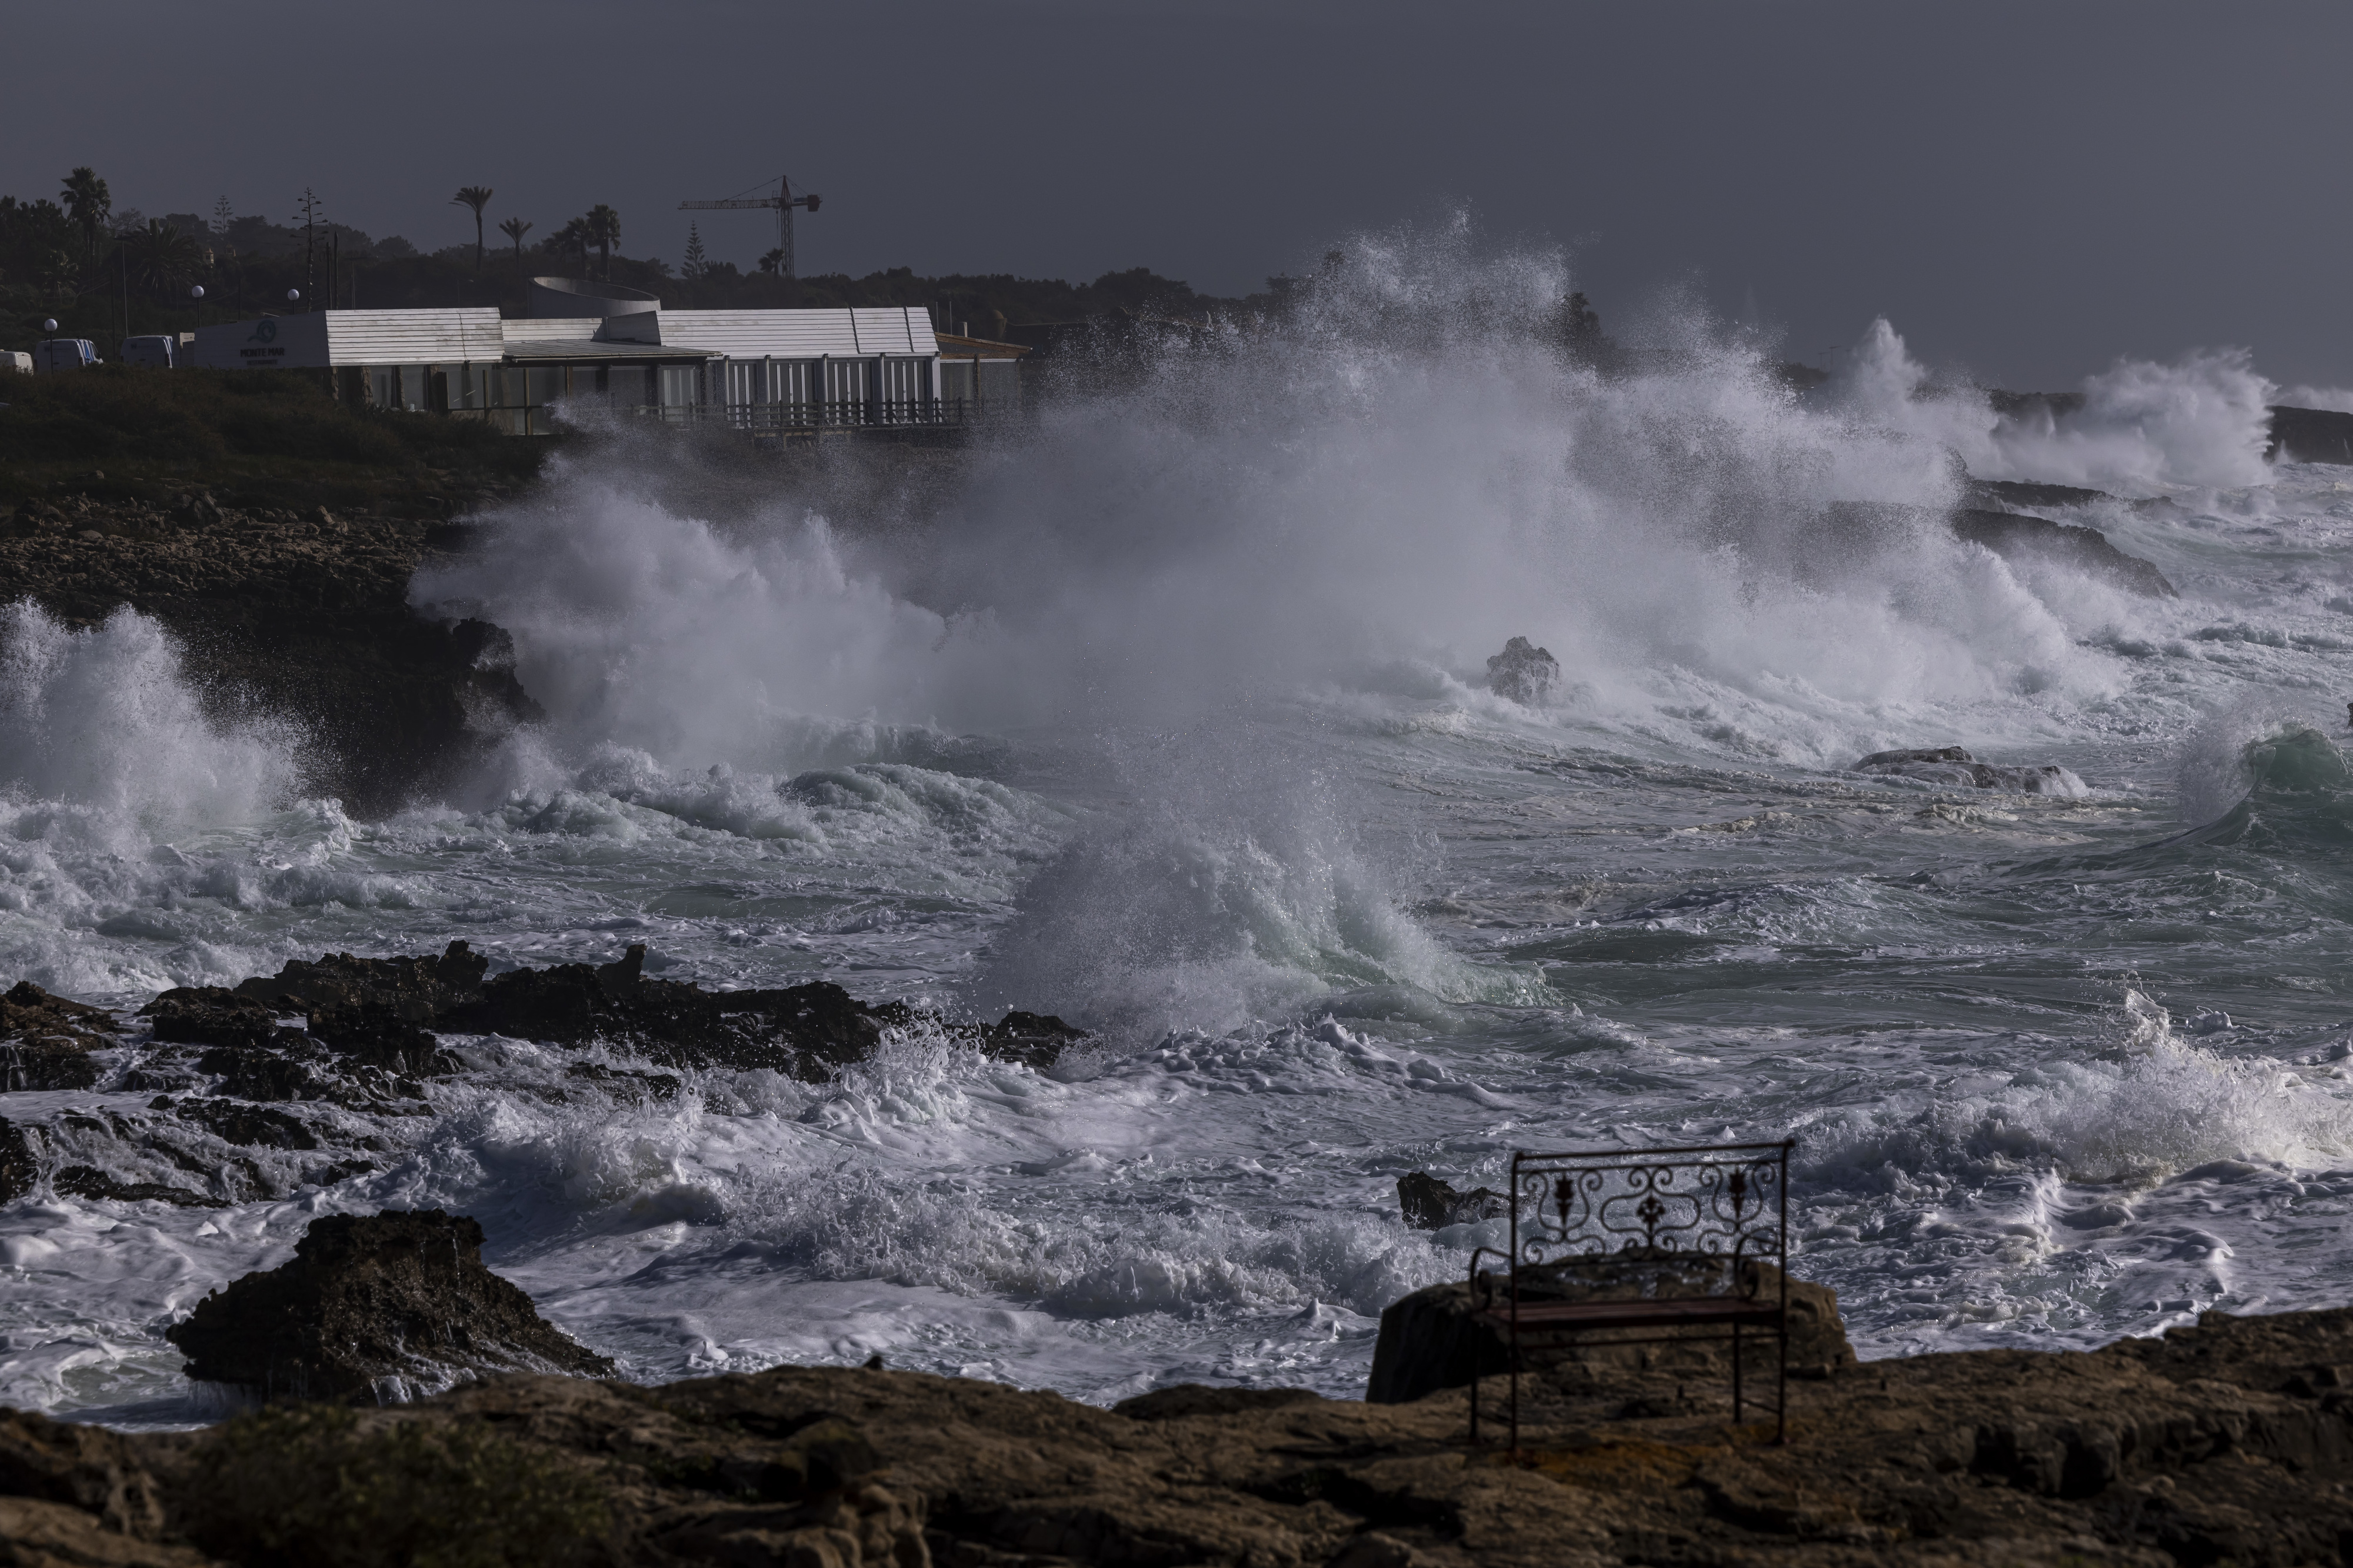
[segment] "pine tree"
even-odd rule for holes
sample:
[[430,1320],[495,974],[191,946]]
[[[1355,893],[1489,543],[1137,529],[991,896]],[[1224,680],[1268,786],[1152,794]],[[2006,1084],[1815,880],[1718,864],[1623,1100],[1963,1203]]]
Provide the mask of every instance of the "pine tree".
[[211,227],[216,234],[225,235],[235,220],[234,209],[227,195],[224,195],[219,197],[214,209]]
[[687,279],[700,279],[706,268],[706,257],[696,223],[691,222],[689,237],[681,275]]

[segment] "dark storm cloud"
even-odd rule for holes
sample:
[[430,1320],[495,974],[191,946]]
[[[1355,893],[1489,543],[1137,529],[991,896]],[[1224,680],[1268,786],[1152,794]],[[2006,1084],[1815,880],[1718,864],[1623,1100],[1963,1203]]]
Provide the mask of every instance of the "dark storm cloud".
[[[1925,356],[2015,385],[2066,383],[2117,356],[2244,343],[2278,379],[2353,382],[2353,321],[2343,260],[2353,228],[2343,169],[2353,104],[2339,78],[2353,51],[2353,6],[2332,4],[1765,4],[1549,5],[661,5],[578,0],[560,7],[427,3],[360,7],[101,4],[13,6],[0,141],[0,191],[41,195],[74,163],[97,165],[122,206],[208,213],[216,196],[282,220],[307,183],[342,220],[430,248],[473,237],[456,186],[494,185],[490,219],[521,215],[548,229],[599,201],[620,209],[625,251],[678,258],[687,230],[680,197],[725,195],[785,170],[828,202],[800,230],[804,269],[1005,270],[1075,278],[1140,264],[1226,294],[1308,262],[1337,237],[1470,209],[1491,240],[1572,246],[1582,284],[1618,318],[1662,284],[1693,283],[1723,311],[1785,326],[1791,353],[1810,358],[1885,311]],[[712,253],[746,265],[774,240],[763,214],[702,215]]]

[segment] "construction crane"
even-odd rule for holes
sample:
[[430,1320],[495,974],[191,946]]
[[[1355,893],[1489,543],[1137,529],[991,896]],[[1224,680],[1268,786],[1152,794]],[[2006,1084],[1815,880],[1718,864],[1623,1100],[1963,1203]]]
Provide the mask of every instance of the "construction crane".
[[778,176],[776,195],[754,196],[747,193],[719,200],[690,200],[681,202],[680,210],[714,210],[771,208],[776,213],[781,276],[788,279],[795,276],[794,208],[804,207],[812,215],[819,210],[821,197],[815,193],[796,196],[791,194],[787,177]]

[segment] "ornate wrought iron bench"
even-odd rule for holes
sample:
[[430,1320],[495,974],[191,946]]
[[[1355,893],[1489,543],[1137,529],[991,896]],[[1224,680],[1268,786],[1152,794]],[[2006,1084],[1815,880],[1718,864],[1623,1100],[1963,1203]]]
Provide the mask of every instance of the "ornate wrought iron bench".
[[[1470,1265],[1475,1319],[1502,1336],[1509,1358],[1511,1447],[1518,1452],[1519,1384],[1525,1348],[1577,1343],[1582,1336],[1609,1331],[1611,1344],[1730,1342],[1735,1424],[1744,1415],[1743,1338],[1771,1335],[1777,1349],[1776,1442],[1787,1441],[1787,1175],[1792,1141],[1767,1143],[1513,1155],[1509,1181],[1510,1251],[1477,1248]],[[1471,1438],[1479,1442],[1479,1391],[1472,1388]],[[1502,1256],[1505,1270],[1481,1272],[1484,1256]],[[1760,1264],[1776,1268],[1769,1286]]]

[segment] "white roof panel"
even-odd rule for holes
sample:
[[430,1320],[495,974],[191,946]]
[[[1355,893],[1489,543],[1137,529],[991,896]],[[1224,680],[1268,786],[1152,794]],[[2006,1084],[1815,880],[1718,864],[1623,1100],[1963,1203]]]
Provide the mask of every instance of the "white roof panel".
[[665,346],[681,346],[736,359],[934,354],[939,352],[926,311],[913,308],[713,310],[662,310],[659,332]]

